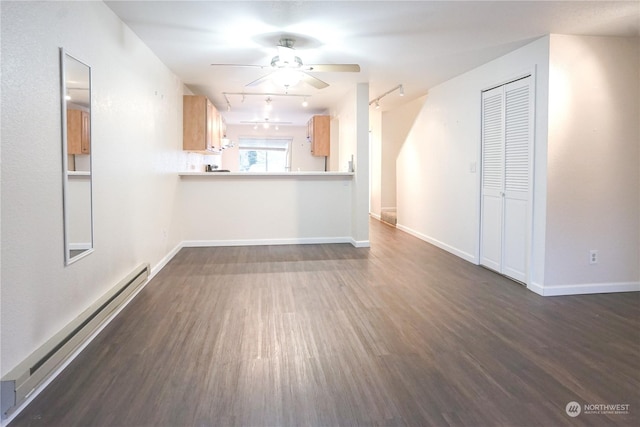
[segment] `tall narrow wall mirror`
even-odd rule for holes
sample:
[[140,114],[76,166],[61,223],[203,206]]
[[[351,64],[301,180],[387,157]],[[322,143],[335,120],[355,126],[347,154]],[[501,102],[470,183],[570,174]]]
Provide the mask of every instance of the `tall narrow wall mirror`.
[[60,49],[61,92],[63,188],[65,265],[68,265],[84,257],[93,251],[92,168],[91,141],[91,67]]

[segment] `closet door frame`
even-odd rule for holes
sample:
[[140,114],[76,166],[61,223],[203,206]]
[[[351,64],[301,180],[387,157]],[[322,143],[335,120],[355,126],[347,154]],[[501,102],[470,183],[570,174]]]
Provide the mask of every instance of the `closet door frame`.
[[478,165],[476,177],[477,199],[476,207],[477,219],[477,233],[476,255],[477,265],[481,265],[482,226],[483,168],[483,141],[482,137],[483,125],[483,120],[482,116],[483,112],[483,93],[490,90],[530,76],[530,87],[531,127],[530,131],[531,139],[531,143],[529,146],[529,170],[528,168],[529,182],[527,208],[525,258],[525,279],[524,284],[528,286],[531,284],[531,266],[533,262],[532,256],[533,250],[533,225],[535,174],[534,171],[535,164],[536,126],[536,111],[537,99],[536,95],[537,85],[536,67],[534,66],[494,83],[487,85],[478,92],[478,104],[480,108],[480,127],[478,131],[479,136],[476,163]]

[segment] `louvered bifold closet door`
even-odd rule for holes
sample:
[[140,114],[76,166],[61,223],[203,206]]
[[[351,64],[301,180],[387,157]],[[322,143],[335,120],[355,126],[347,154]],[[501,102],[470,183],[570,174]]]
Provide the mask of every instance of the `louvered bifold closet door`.
[[481,264],[496,271],[501,271],[502,257],[503,200],[502,200],[504,181],[504,96],[502,86],[483,93],[482,100],[482,191],[481,214],[482,218],[481,233]]
[[531,76],[517,81],[483,92],[482,101],[482,179],[480,263],[485,266],[522,282],[526,282],[528,235],[527,231],[531,178],[531,157],[533,117],[533,98],[531,84]]
[[503,231],[503,264],[502,273],[515,279],[524,282],[526,278],[527,236],[527,219],[530,178],[530,147],[532,139],[532,98],[530,88],[530,77],[504,85],[505,99],[505,166]]

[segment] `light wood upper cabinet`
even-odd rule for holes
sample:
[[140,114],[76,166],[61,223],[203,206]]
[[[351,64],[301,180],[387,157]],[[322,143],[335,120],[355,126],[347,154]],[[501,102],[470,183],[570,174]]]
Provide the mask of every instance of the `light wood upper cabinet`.
[[314,156],[330,156],[330,116],[326,115],[316,115],[309,120],[308,125],[307,136],[311,144],[311,154]]
[[67,112],[67,154],[73,155],[80,154],[90,154],[90,116],[88,112],[82,110],[68,109]]
[[209,153],[219,151],[221,147],[221,117],[214,105],[204,96],[197,95],[184,95],[183,100],[183,149],[187,151]]

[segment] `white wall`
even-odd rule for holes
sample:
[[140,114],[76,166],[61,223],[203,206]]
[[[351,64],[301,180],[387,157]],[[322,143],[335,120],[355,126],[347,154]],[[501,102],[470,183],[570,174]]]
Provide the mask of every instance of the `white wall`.
[[[536,158],[536,194],[534,198],[534,207],[540,202],[544,203],[544,194],[546,187],[544,170],[546,155],[547,79],[549,38],[545,37],[431,89],[422,108],[406,138],[398,156],[397,167],[397,197],[398,227],[477,264],[479,251],[480,147],[481,91],[536,70],[536,115],[538,119],[535,130]],[[544,236],[534,236],[533,245],[544,252]]]
[[332,172],[340,171],[339,164],[339,146],[340,124],[339,119],[334,116],[330,116],[330,154],[328,157],[328,171],[334,171]]
[[[183,85],[102,2],[1,2],[2,82],[2,198],[1,371],[4,375],[142,262],[157,265],[181,240],[175,215],[179,165],[185,161],[181,151],[182,103]],[[68,267],[64,267],[62,214],[62,185],[59,46],[92,66],[93,99],[92,108],[92,140],[95,234],[95,253]]]
[[396,179],[397,175],[396,168],[397,158],[401,148],[405,141],[408,133],[412,127],[418,114],[425,102],[426,97],[423,96],[406,103],[399,107],[389,111],[384,111],[382,115],[381,134],[382,138],[381,147],[381,204],[382,210],[389,208],[396,208],[397,202],[396,188],[397,186]]
[[382,144],[381,140],[382,112],[376,109],[370,108],[369,116],[370,128],[370,187],[370,214],[375,218],[380,219],[381,211],[381,192],[382,170]]
[[[341,103],[331,110],[331,128],[337,127],[338,137],[332,141],[331,152],[331,164],[335,165],[331,170],[344,172],[348,170],[348,163],[352,156],[356,157],[357,151],[357,116],[356,93],[356,87],[343,98]],[[337,150],[334,149],[337,144]],[[333,151],[337,151],[336,155]]]
[[[640,38],[586,37],[551,35],[549,115],[548,194],[547,212],[545,287],[575,285],[636,283],[640,281],[640,166]],[[589,265],[589,252],[592,248],[599,251],[599,264]]]

